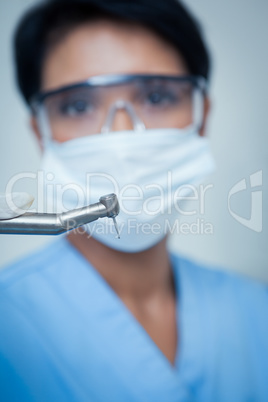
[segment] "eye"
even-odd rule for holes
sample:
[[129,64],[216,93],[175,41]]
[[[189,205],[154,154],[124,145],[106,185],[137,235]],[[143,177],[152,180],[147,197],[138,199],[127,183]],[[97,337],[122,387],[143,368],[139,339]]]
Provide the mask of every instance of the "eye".
[[179,99],[177,94],[172,89],[172,88],[161,87],[157,87],[155,88],[147,88],[147,89],[143,91],[142,98],[144,103],[149,106],[156,107],[162,107],[166,106],[173,105],[179,102]]
[[153,92],[148,95],[148,101],[153,104],[158,104],[163,100],[163,96],[158,92]]
[[91,105],[89,101],[81,99],[76,99],[78,100],[73,100],[67,101],[61,104],[60,109],[61,114],[68,116],[77,116],[89,113],[93,110],[93,105]]

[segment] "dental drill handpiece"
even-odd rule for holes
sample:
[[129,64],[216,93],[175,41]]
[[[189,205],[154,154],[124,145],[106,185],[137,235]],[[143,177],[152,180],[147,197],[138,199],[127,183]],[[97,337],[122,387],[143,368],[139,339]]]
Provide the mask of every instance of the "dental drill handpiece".
[[43,235],[57,235],[78,228],[78,227],[94,221],[100,218],[108,217],[113,219],[115,224],[116,230],[119,236],[117,225],[115,219],[118,214],[120,209],[117,197],[115,194],[110,194],[101,197],[99,202],[85,207],[69,211],[60,214],[40,213],[25,213],[21,216],[10,219],[0,220],[0,234],[20,234]]

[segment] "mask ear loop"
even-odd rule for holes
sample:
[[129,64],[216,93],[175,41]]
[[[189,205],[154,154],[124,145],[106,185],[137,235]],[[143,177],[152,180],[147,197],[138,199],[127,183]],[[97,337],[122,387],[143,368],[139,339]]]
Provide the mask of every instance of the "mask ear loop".
[[193,99],[193,105],[194,109],[193,118],[193,124],[195,128],[199,131],[202,128],[204,116],[204,95],[208,89],[207,85],[207,81],[202,77],[199,77],[198,84],[199,85],[194,88]]
[[200,88],[196,87],[194,90],[193,97],[193,125],[198,131],[201,129],[203,121],[204,110],[204,103],[203,96],[202,92]]
[[51,142],[52,138],[52,134],[48,119],[48,117],[45,109],[43,105],[41,105],[38,107],[37,114],[37,123],[40,134],[41,134],[42,144],[44,147],[45,148],[48,143]]
[[134,131],[139,132],[143,131],[146,129],[145,125],[142,121],[137,115],[133,107],[129,102],[122,100],[118,100],[110,107],[107,118],[101,130],[101,133],[107,133],[111,132],[112,124],[114,120],[115,115],[118,110],[122,110],[124,109],[128,114],[131,119],[133,125]]

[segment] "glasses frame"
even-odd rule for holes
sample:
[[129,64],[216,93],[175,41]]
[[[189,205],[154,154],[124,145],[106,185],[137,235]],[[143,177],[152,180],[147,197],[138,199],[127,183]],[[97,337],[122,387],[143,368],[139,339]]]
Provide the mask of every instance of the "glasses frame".
[[[44,101],[53,96],[74,89],[81,88],[112,87],[112,86],[128,84],[137,80],[155,80],[159,79],[168,81],[181,82],[187,82],[192,84],[194,88],[198,90],[199,95],[194,101],[198,108],[195,108],[194,119],[192,126],[199,130],[202,125],[203,117],[203,102],[208,92],[208,83],[206,79],[201,76],[187,75],[183,76],[147,74],[110,74],[108,75],[101,75],[93,76],[84,81],[79,82],[57,88],[53,90],[45,91],[41,91],[32,97],[30,101],[30,105],[33,115],[37,116],[38,121],[38,125],[40,125],[40,132],[42,135],[42,142],[44,146],[52,141],[52,137],[44,106]],[[143,125],[143,131],[145,128],[144,123]]]
[[200,76],[189,75],[185,76],[162,75],[142,74],[110,74],[108,75],[101,75],[93,76],[84,81],[79,82],[61,87],[54,90],[42,91],[36,94],[32,97],[30,101],[30,105],[33,111],[36,112],[39,106],[48,98],[54,95],[67,91],[78,88],[111,86],[118,85],[123,85],[138,80],[138,79],[145,80],[159,79],[168,81],[181,82],[188,82],[192,83],[195,87],[200,89],[205,97],[207,93],[208,89],[208,85],[207,81],[204,77]]

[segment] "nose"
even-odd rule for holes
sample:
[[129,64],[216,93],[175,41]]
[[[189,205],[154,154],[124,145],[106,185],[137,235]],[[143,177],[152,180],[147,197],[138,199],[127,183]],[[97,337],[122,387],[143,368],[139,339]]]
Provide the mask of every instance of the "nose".
[[132,130],[133,129],[136,131],[141,131],[145,129],[145,126],[136,113],[133,106],[130,103],[123,100],[118,100],[110,107],[106,121],[102,128],[101,132],[106,133],[112,131]]
[[111,126],[111,131],[116,131],[133,130],[134,126],[133,127],[133,123],[129,115],[126,111],[126,110],[121,109],[116,111],[113,122]]

